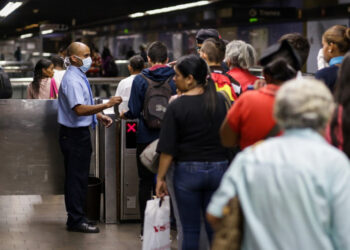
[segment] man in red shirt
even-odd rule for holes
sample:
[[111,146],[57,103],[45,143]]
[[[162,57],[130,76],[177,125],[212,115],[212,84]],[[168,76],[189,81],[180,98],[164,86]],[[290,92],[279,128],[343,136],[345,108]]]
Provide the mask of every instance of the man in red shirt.
[[221,127],[220,133],[223,146],[232,147],[239,144],[241,150],[267,137],[274,128],[276,123],[273,117],[273,107],[276,93],[281,85],[286,81],[295,77],[297,72],[283,59],[280,58],[273,61],[264,67],[263,74],[268,84],[258,90],[247,91],[236,101],[229,111]]

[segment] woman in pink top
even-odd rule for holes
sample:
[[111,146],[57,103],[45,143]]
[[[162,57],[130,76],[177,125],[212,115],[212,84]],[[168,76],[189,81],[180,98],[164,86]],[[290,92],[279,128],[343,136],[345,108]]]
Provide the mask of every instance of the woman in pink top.
[[248,71],[249,68],[255,65],[256,61],[256,52],[254,48],[249,44],[243,41],[239,40],[234,40],[226,45],[225,61],[230,70],[227,73],[233,78],[241,84],[242,92],[246,91],[249,85],[254,85],[255,81],[259,79]]
[[[42,59],[37,62],[37,63],[34,69],[34,75],[33,82],[29,84],[28,88],[27,89],[27,98],[30,99],[46,99],[57,98],[57,93],[58,87],[54,82],[54,80],[52,81],[54,73],[54,67],[53,62],[47,59]],[[55,87],[51,87],[53,83],[57,86]],[[54,92],[54,96],[52,96],[52,92]]]

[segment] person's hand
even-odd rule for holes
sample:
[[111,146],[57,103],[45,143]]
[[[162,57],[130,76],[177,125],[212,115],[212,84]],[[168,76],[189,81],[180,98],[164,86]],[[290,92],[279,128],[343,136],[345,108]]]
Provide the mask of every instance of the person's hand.
[[124,114],[126,113],[123,111],[119,114],[120,119],[127,119]]
[[122,98],[119,96],[112,96],[107,103],[108,107],[111,107],[117,104],[120,104],[122,102]]
[[102,114],[99,114],[97,117],[98,120],[107,128],[108,128],[112,125],[113,121],[110,117]]
[[176,65],[177,61],[176,60],[174,61],[168,63],[168,64],[170,67],[174,67]]
[[214,230],[215,231],[217,230],[219,225],[220,225],[221,219],[221,218],[216,217],[210,214],[211,213],[206,213],[206,218],[208,222]]
[[158,198],[162,198],[167,195],[168,195],[168,192],[166,183],[164,179],[157,178],[156,191],[156,195]]
[[257,79],[254,83],[254,88],[255,90],[259,89],[267,84],[265,80],[266,79]]

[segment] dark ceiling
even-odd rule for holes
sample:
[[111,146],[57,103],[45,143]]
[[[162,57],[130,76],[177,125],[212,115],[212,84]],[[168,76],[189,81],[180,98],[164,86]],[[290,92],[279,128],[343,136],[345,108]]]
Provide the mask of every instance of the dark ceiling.
[[[190,2],[192,1],[159,1],[149,0],[136,3],[138,1],[122,0],[109,1],[105,0],[94,1],[84,0],[28,0],[26,3],[6,18],[0,22],[0,26],[2,35],[6,34],[13,35],[18,28],[24,28],[25,26],[38,23],[55,23],[64,24],[71,26],[73,18],[76,20],[76,25],[79,26],[106,19],[116,18],[126,16],[129,14],[154,8],[158,8],[181,3]],[[2,8],[8,1],[0,0],[0,7]]]
[[[100,0],[98,1],[84,0],[27,0],[26,3],[6,18],[0,21],[1,37],[4,38],[11,36],[17,36],[30,31],[22,29],[30,24],[45,23],[66,24],[71,29],[73,19],[75,19],[76,27],[87,26],[103,20],[114,20],[123,19],[129,14],[137,12],[190,2],[194,2],[199,0],[169,0],[165,1],[147,0],[142,1],[128,0]],[[231,4],[247,5],[262,2],[271,2],[274,0],[266,0],[262,1],[252,0],[233,0],[227,1]],[[8,0],[0,0],[0,9],[6,4]]]

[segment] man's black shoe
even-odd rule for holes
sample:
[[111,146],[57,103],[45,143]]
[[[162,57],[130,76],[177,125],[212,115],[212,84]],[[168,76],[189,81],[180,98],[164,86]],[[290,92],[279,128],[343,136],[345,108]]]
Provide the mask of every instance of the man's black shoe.
[[86,219],[86,223],[92,226],[96,226],[98,223],[98,221]]
[[68,227],[67,230],[71,232],[75,232],[90,233],[99,233],[99,228],[95,226],[90,225],[87,223],[82,223],[77,226],[73,227]]

